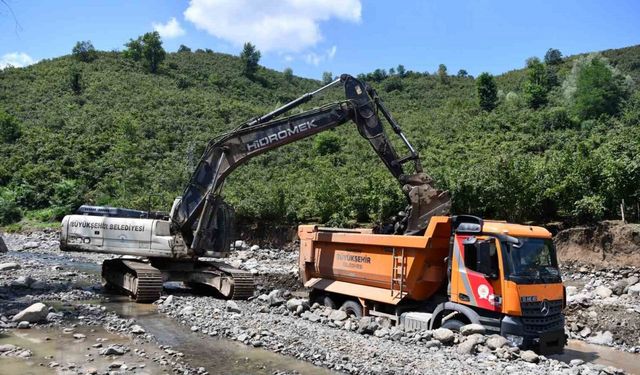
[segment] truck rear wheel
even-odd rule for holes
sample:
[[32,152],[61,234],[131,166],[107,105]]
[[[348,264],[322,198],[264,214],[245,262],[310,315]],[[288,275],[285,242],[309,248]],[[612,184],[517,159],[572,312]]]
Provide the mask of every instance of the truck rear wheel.
[[323,306],[328,307],[332,309],[336,309],[336,304],[334,300],[331,296],[327,295],[325,295],[320,297],[320,301]]
[[363,312],[361,304],[353,300],[346,300],[342,305],[340,309],[346,312],[348,316],[353,316],[357,318],[361,318],[363,316]]

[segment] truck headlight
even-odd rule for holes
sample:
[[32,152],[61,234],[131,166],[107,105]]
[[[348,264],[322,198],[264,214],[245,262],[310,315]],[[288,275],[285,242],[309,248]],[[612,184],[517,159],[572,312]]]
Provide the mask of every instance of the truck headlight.
[[518,346],[522,345],[523,341],[523,337],[521,336],[508,334],[504,337],[514,346]]

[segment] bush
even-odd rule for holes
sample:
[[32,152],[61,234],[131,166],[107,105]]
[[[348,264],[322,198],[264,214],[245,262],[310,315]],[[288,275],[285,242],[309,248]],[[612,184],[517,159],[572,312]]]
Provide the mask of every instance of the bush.
[[15,198],[15,194],[7,189],[0,189],[0,225],[7,225],[18,222],[22,219],[22,212],[18,206]]
[[21,131],[20,126],[17,120],[12,116],[0,109],[0,140],[4,143],[14,143],[21,135]]

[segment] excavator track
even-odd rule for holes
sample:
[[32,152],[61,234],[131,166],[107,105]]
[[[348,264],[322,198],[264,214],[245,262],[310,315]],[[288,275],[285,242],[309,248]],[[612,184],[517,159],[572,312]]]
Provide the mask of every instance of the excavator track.
[[231,296],[230,294],[230,299],[239,300],[245,300],[253,296],[255,289],[254,280],[253,276],[250,272],[238,269],[230,266],[225,263],[215,262],[215,267],[226,274],[230,275],[233,281],[233,288]]
[[139,260],[125,259],[111,259],[103,262],[102,273],[103,278],[109,286],[115,286],[120,289],[125,291],[132,299],[139,303],[150,303],[159,299],[163,289],[163,283],[162,272],[149,264]]

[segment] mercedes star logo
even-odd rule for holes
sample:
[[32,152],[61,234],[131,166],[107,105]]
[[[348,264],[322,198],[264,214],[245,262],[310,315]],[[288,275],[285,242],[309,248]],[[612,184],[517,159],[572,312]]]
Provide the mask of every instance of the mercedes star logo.
[[548,300],[544,299],[541,305],[541,309],[540,310],[543,315],[546,316],[548,315],[550,311],[549,304]]

